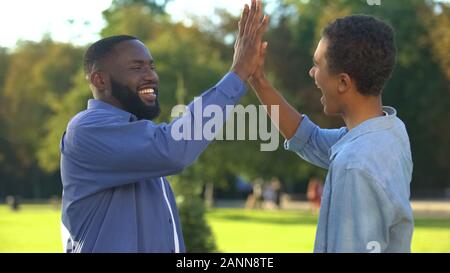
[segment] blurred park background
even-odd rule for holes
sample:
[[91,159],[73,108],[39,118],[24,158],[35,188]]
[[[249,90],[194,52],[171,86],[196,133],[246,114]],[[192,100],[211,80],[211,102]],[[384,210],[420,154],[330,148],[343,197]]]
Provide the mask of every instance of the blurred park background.
[[[90,41],[80,42],[83,33],[69,35],[65,41],[58,40],[52,32],[46,32],[37,40],[20,39],[15,45],[0,47],[0,252],[61,252],[59,233],[61,184],[59,166],[59,141],[70,118],[85,108],[91,93],[82,72],[82,56],[87,46],[99,38],[117,34],[137,35],[148,46],[155,60],[160,78],[160,101],[162,113],[157,122],[169,122],[171,108],[177,104],[185,104],[217,82],[231,67],[234,40],[239,12],[246,0],[230,0],[210,14],[196,14],[197,5],[186,0],[111,0],[98,16],[103,19],[102,25]],[[398,51],[397,66],[383,93],[385,105],[394,106],[405,123],[410,137],[414,166],[411,192],[416,219],[412,250],[416,252],[450,252],[450,5],[448,1],[417,0],[381,0],[379,5],[369,5],[367,0],[267,0],[267,13],[271,15],[271,25],[266,37],[269,42],[267,73],[275,85],[297,109],[307,114],[322,127],[330,128],[344,126],[340,119],[323,116],[320,95],[308,74],[321,29],[330,21],[338,17],[359,13],[374,15],[390,23],[395,28]],[[294,154],[284,150],[281,136],[279,148],[273,152],[260,152],[260,141],[219,141],[212,143],[196,163],[177,176],[169,177],[177,197],[187,250],[191,252],[312,252],[317,218],[317,209],[307,202],[308,182],[312,180],[323,181],[326,172],[303,161]],[[34,15],[9,23],[9,32],[17,24],[33,25],[34,16],[39,17],[39,10],[35,10]],[[250,90],[240,103],[259,105],[255,96]],[[179,6],[191,15],[176,18],[174,2],[182,2]],[[67,18],[67,26],[81,24],[73,18]],[[8,3],[2,0],[1,9],[8,9]],[[41,8],[55,13],[59,11],[46,6]],[[89,10],[89,0],[84,9]],[[89,21],[81,23],[89,27]],[[19,206],[13,211],[14,203]]]

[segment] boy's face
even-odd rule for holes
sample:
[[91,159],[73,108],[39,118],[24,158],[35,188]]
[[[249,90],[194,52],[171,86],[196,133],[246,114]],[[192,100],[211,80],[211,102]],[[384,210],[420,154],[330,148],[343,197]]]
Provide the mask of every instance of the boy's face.
[[315,52],[313,59],[314,65],[311,69],[309,73],[311,77],[315,80],[316,85],[322,93],[321,102],[324,108],[324,113],[328,115],[338,115],[342,113],[342,99],[338,92],[338,88],[339,80],[338,75],[334,75],[333,73],[330,73],[328,65],[326,59],[326,53],[328,45],[328,41],[324,38],[322,38],[319,43]]

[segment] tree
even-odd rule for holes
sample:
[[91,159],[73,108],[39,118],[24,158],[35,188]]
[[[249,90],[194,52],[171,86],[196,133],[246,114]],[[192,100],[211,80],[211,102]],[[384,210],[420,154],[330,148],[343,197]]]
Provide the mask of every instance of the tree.
[[104,37],[121,34],[133,35],[140,38],[141,40],[146,41],[156,37],[159,33],[164,32],[165,23],[169,23],[169,18],[165,11],[165,7],[170,0],[114,0],[111,7],[103,12],[103,16],[107,23],[105,27],[101,32],[102,37]]
[[24,42],[10,55],[4,81],[2,104],[2,114],[5,132],[2,136],[4,141],[8,146],[8,150],[12,152],[11,159],[15,159],[14,164],[17,171],[17,180],[14,184],[15,190],[23,194],[27,197],[33,197],[38,198],[46,195],[47,189],[54,190],[58,182],[53,178],[53,174],[48,175],[42,172],[37,162],[36,154],[42,139],[46,133],[43,125],[52,113],[49,106],[49,100],[59,100],[71,87],[71,75],[81,66],[81,50],[69,44],[56,43],[47,38],[39,42]]

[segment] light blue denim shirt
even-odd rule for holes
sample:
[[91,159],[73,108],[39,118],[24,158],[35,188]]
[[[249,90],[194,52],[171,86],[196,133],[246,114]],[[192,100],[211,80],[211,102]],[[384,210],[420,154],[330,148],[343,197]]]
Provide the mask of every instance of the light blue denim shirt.
[[295,152],[301,157],[312,164],[328,169],[328,172],[323,193],[314,249],[315,252],[410,252],[410,247],[413,230],[413,215],[409,200],[410,196],[410,185],[413,167],[409,139],[404,124],[396,115],[396,109],[389,107],[382,107],[388,115],[371,119],[362,123],[350,131],[346,128],[336,129],[321,129],[305,115],[294,137],[285,142],[285,148]]
[[[189,105],[189,112],[169,124],[156,124],[148,120],[137,120],[134,115],[99,100],[89,100],[88,109],[77,114],[69,123],[61,142],[61,174],[63,187],[62,202],[62,239],[65,252],[185,252],[185,247],[174,196],[165,176],[179,173],[187,166],[193,163],[211,142],[204,138],[197,140],[176,140],[170,132],[175,122],[182,122],[186,119],[201,120],[203,125],[212,118],[203,116],[201,112],[195,111],[194,102]],[[236,73],[228,73],[218,84],[195,100],[202,102],[203,109],[208,105],[216,105],[225,110],[227,105],[235,105],[245,92],[245,85]]]

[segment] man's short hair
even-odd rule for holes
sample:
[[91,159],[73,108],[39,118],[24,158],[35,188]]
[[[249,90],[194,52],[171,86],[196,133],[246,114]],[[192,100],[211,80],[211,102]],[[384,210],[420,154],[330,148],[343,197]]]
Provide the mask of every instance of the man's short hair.
[[84,68],[85,74],[90,74],[95,64],[96,64],[106,57],[110,55],[114,51],[114,47],[118,44],[124,41],[131,40],[139,40],[136,37],[128,35],[115,35],[117,36],[112,36],[104,38],[96,42],[89,47],[86,52],[84,56]]
[[372,16],[360,15],[353,15],[337,19],[324,28],[322,35],[328,42],[326,57],[329,69],[333,73],[346,73],[355,80],[358,91],[364,95],[371,95],[376,96],[380,95],[387,81],[390,77],[394,68],[396,60],[396,48],[394,40],[394,31],[392,27],[386,23]]

